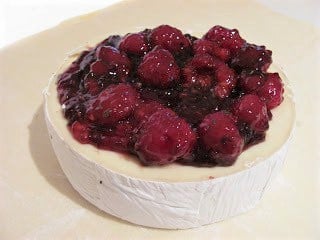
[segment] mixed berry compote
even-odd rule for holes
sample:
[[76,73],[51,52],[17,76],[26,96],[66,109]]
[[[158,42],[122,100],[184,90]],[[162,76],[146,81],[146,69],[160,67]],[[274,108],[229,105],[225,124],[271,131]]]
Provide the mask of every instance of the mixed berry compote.
[[278,73],[267,73],[268,68],[272,61],[272,52],[264,47],[249,43],[241,37],[236,29],[230,29],[220,26],[213,26],[201,39],[182,32],[178,29],[164,24],[153,29],[149,29],[136,33],[131,33],[124,36],[114,35],[107,38],[96,46],[85,51],[58,77],[57,87],[58,97],[70,130],[74,138],[82,144],[91,144],[101,149],[135,154],[143,165],[161,165],[177,162],[181,164],[200,166],[231,166],[245,149],[264,140],[272,115],[270,110],[278,106],[283,100],[283,83]]

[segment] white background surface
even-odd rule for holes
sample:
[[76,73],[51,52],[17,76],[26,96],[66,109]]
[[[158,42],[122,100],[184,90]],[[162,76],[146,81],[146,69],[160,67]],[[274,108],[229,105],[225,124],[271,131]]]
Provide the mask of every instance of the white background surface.
[[[51,27],[66,19],[102,8],[106,7],[121,0],[67,0],[0,0],[0,48],[27,36],[33,34]],[[269,7],[276,11],[295,18],[307,21],[319,27],[320,27],[320,0],[256,0],[262,3],[267,7]]]

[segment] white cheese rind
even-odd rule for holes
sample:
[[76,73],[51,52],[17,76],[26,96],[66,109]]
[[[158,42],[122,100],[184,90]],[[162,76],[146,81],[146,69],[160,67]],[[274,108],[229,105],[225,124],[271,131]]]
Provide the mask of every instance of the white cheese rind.
[[110,214],[133,223],[156,228],[179,229],[192,228],[216,222],[238,214],[243,213],[252,208],[257,204],[273,176],[277,174],[283,163],[288,148],[289,140],[277,151],[267,159],[247,169],[231,175],[203,181],[169,183],[137,179],[114,172],[89,159],[87,159],[72,149],[58,134],[50,119],[47,108],[45,107],[46,122],[53,147],[63,170],[73,187],[87,200],[102,210]]

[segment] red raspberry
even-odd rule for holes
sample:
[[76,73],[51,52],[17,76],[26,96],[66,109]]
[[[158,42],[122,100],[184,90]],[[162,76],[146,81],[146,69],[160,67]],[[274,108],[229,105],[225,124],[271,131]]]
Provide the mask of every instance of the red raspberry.
[[90,70],[95,76],[99,76],[107,74],[108,70],[108,67],[107,66],[103,61],[99,60],[94,62],[90,65]]
[[219,58],[220,59],[225,62],[229,60],[230,56],[230,52],[228,49],[220,47],[215,43],[211,41],[204,39],[199,39],[193,42],[193,51],[195,55],[198,54],[200,55],[206,53]]
[[195,86],[200,87],[204,89],[207,89],[211,87],[212,83],[212,76],[213,76],[216,69],[222,65],[224,65],[224,63],[220,60],[208,54],[204,53],[205,54],[198,54],[193,57],[186,65],[182,70],[182,75],[185,81],[184,87],[190,87]]
[[164,165],[182,158],[184,158],[190,155],[196,141],[196,135],[191,128],[190,125],[180,118],[170,109],[164,109],[156,112],[142,125],[135,146],[135,150],[143,163],[149,165]]
[[81,143],[86,144],[84,143],[88,143],[91,141],[89,140],[90,130],[88,124],[79,122],[80,121],[75,121],[71,126],[71,131],[73,135],[74,138]]
[[137,71],[138,75],[143,82],[149,85],[164,88],[170,85],[174,82],[179,80],[180,70],[170,52],[164,49],[157,49],[157,48],[145,55],[142,62],[139,66]]
[[142,55],[146,54],[149,50],[149,47],[144,35],[141,33],[134,33],[130,34],[127,34],[121,41],[119,47],[120,50],[131,54]]
[[239,81],[239,85],[244,92],[249,93],[256,91],[259,88],[263,85],[265,81],[264,76],[263,74],[256,74],[248,75],[248,74],[244,72],[240,74]]
[[130,115],[133,111],[138,100],[138,94],[134,88],[127,84],[121,83],[117,85],[111,85],[100,93],[97,98],[93,101],[91,103],[87,109],[86,115],[89,120],[96,123],[108,125],[113,125],[120,120],[124,119]]
[[271,51],[266,49],[265,46],[259,46],[252,44],[245,44],[234,58],[232,59],[231,64],[232,67],[241,70],[245,69],[265,72],[268,68],[272,62],[272,53]]
[[236,85],[236,79],[234,71],[225,64],[219,66],[215,72],[215,78],[217,82],[216,86],[214,88],[214,95],[221,99],[228,97]]
[[111,132],[103,134],[103,133],[99,135],[99,137],[98,144],[100,148],[108,150],[112,150],[124,152],[129,152],[130,149],[132,144],[132,134],[134,127],[130,121],[126,121],[122,122],[119,122]]
[[278,73],[267,73],[266,76],[266,81],[263,86],[258,89],[257,93],[261,100],[267,104],[268,109],[272,109],[280,105],[283,100],[283,94],[284,90],[282,82],[280,77]]
[[120,81],[125,81],[129,73],[131,66],[130,60],[127,57],[124,53],[120,53],[119,50],[113,47],[109,46],[102,46],[97,49],[96,54],[97,58],[105,63],[105,64],[108,68],[108,74],[113,77],[117,76],[118,77]]
[[183,70],[183,75],[187,84],[189,85],[194,83],[205,86],[207,89],[212,83],[212,74],[216,81],[216,85],[214,89],[214,94],[219,98],[224,98],[228,97],[231,92],[236,84],[236,80],[235,75],[232,69],[227,66],[224,62],[219,59],[208,54],[205,53],[201,55],[195,55],[191,60],[185,67]]
[[170,26],[168,25],[162,25],[152,30],[150,36],[150,40],[152,45],[155,46],[159,45],[173,53],[175,53],[181,51],[190,47],[190,43],[189,39],[184,36],[182,32],[178,29]]
[[244,145],[244,141],[239,132],[235,124],[235,120],[231,115],[224,112],[217,112],[208,115],[204,118],[202,122],[199,126],[199,134],[201,142],[204,144],[204,148],[208,151],[217,164],[224,166],[229,166],[233,164],[242,151]]
[[93,75],[94,74],[90,73],[86,75],[84,79],[84,86],[87,91],[92,95],[97,95],[102,89],[102,85],[101,87],[98,81]]
[[184,68],[183,71],[183,76],[185,80],[185,83],[183,84],[184,88],[197,87],[201,89],[209,89],[212,85],[212,77],[209,75],[202,75],[198,74],[193,70],[189,68]]
[[249,94],[242,96],[239,100],[235,105],[233,109],[234,115],[237,116],[237,117],[239,121],[247,123],[251,128],[253,130],[257,132],[263,132],[267,130],[269,126],[268,122],[269,118],[268,117],[267,108],[264,102],[261,101],[257,95],[253,94]]
[[196,72],[199,74],[206,75],[210,74],[209,75],[213,74],[216,69],[222,65],[226,64],[225,63],[219,59],[208,54],[200,54],[196,55],[187,63],[186,68],[190,68],[196,70]]
[[165,109],[164,108],[164,106],[159,103],[155,101],[152,101],[150,102],[138,104],[140,105],[136,107],[134,113],[134,117],[138,122],[142,122],[148,120],[148,119],[151,115],[159,110]]
[[221,47],[229,50],[234,54],[239,51],[242,46],[244,45],[245,41],[245,40],[240,37],[238,30],[225,28],[217,25],[213,27],[205,34],[204,38],[213,42],[217,44]]

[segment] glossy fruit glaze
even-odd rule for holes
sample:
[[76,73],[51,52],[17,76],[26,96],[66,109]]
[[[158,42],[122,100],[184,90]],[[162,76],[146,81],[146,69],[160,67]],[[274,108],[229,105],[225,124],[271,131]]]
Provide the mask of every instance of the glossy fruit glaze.
[[268,68],[272,61],[272,52],[264,47],[248,43],[239,34],[237,30],[214,25],[201,39],[183,33],[178,29],[165,24],[152,29],[147,29],[141,32],[128,34],[122,37],[118,35],[110,36],[96,46],[85,51],[58,77],[57,87],[58,95],[69,128],[75,139],[81,143],[95,145],[97,148],[135,154],[143,165],[161,165],[177,162],[182,164],[202,166],[231,166],[245,149],[264,140],[272,115],[270,110],[278,106],[283,100],[283,86],[279,73],[267,73]]

